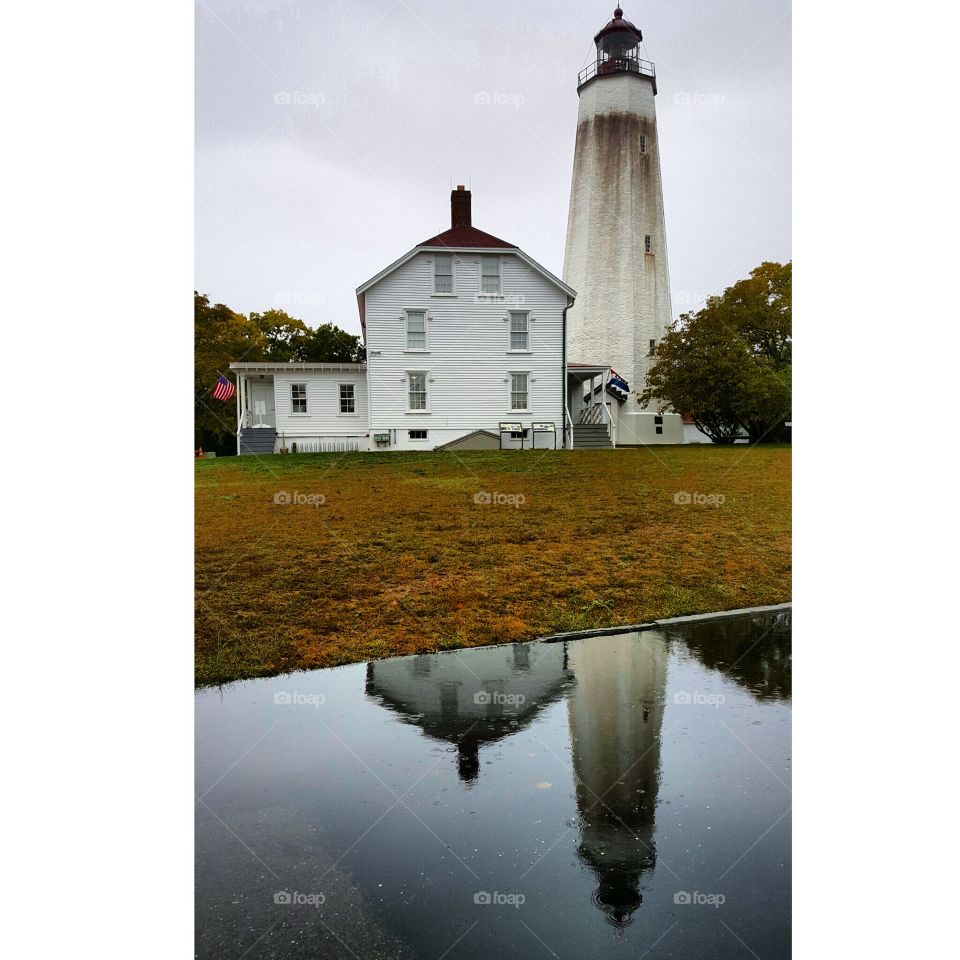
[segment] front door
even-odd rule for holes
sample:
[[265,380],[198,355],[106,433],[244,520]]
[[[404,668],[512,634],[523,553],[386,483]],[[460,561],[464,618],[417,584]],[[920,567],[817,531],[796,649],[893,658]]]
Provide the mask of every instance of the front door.
[[249,422],[252,427],[275,428],[275,409],[273,380],[268,381],[251,381],[248,397]]

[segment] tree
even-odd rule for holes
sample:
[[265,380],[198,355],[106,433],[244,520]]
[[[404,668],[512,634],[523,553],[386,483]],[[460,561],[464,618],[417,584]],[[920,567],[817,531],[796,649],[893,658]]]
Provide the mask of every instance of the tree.
[[277,309],[246,315],[235,312],[223,304],[211,305],[208,296],[195,292],[195,446],[220,453],[235,452],[236,420],[235,403],[214,400],[210,394],[220,373],[235,381],[229,372],[229,363],[238,361],[283,363],[292,362],[328,362],[361,363],[365,361],[365,350],[359,336],[347,333],[329,322],[311,330],[303,321]]
[[791,403],[792,321],[791,264],[765,262],[720,296],[711,297],[700,311],[682,315],[657,347],[656,357],[639,400],[643,405],[655,403],[661,412],[671,411],[692,416],[698,427],[716,443],[731,443],[745,432],[753,443],[783,440]]
[[212,399],[211,392],[219,374],[229,375],[229,365],[232,361],[265,359],[267,354],[267,341],[257,324],[247,317],[222,304],[211,305],[208,296],[195,292],[195,381],[194,386],[195,408],[195,446],[219,452],[229,452],[236,434],[235,404]]
[[250,313],[250,319],[259,329],[264,338],[266,346],[266,356],[273,362],[288,362],[302,360],[303,347],[309,338],[311,331],[302,320],[291,317],[283,310],[270,309],[262,313]]
[[361,363],[365,362],[366,352],[359,336],[347,333],[333,324],[325,323],[310,331],[301,345],[301,359],[306,362],[328,362]]

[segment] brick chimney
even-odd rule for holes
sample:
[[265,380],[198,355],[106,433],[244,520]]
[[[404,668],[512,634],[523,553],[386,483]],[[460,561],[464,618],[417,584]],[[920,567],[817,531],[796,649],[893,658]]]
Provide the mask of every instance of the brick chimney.
[[465,189],[464,185],[459,185],[451,193],[451,228],[462,226],[471,226],[471,191]]

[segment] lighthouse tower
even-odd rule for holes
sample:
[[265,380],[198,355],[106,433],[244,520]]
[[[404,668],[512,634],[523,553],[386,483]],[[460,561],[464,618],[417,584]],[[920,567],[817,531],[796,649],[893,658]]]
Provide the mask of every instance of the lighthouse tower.
[[621,443],[680,442],[673,429],[653,431],[656,410],[643,411],[635,397],[643,391],[653,348],[659,342],[672,320],[655,101],[657,84],[654,64],[638,56],[642,33],[617,7],[611,20],[595,35],[596,57],[578,76],[579,111],[563,273],[563,280],[577,291],[576,301],[568,315],[568,358],[579,363],[608,364],[628,382],[631,395],[623,405],[618,425]]

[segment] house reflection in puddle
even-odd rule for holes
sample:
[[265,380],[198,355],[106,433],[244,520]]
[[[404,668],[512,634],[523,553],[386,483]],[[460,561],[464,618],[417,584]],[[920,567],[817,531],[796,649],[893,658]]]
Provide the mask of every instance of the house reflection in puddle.
[[518,644],[464,651],[418,656],[367,663],[366,694],[397,714],[405,722],[418,726],[427,736],[456,745],[458,754],[458,770],[461,781],[471,785],[479,775],[479,748],[518,732],[531,723],[543,708],[559,699],[570,680],[564,644]]
[[580,825],[578,856],[595,874],[599,884],[592,899],[611,924],[621,927],[629,923],[642,901],[641,880],[656,866],[655,815],[660,779],[661,731],[665,700],[667,644],[658,633],[633,634],[593,639],[589,644],[571,644],[569,667],[577,681],[568,698],[568,714]]

